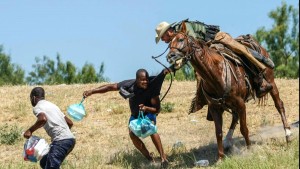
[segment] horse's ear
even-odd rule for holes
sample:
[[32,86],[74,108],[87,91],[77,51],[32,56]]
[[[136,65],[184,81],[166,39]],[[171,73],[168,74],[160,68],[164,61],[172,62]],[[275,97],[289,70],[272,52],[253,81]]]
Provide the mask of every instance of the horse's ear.
[[185,22],[182,22],[181,27],[181,32],[186,33],[186,26]]

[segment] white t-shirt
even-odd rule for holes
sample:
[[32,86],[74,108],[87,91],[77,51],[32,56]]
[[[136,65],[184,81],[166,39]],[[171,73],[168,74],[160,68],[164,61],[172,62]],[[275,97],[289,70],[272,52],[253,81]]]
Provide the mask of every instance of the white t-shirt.
[[47,117],[47,121],[44,126],[43,126],[47,133],[51,138],[52,141],[56,141],[66,139],[75,138],[73,134],[70,130],[64,118],[65,116],[58,107],[54,104],[48,101],[44,100],[40,100],[34,108],[33,106],[33,114],[38,117],[39,113],[45,113],[46,117]]

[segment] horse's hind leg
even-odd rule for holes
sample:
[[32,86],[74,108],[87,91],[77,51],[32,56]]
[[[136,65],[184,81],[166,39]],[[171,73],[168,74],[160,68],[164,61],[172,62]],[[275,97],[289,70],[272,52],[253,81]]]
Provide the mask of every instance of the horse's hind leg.
[[274,102],[275,106],[281,117],[281,118],[285,132],[287,144],[288,143],[291,141],[291,137],[292,133],[290,129],[290,125],[288,123],[286,118],[284,104],[282,100],[281,100],[279,96],[279,92],[277,87],[274,81],[272,83],[273,88],[271,92],[270,91],[270,95],[271,95]]
[[249,149],[251,143],[250,143],[248,127],[247,128],[246,112],[246,108],[245,104],[243,100],[240,100],[237,106],[237,110],[240,120],[240,129],[241,133],[245,139],[246,143]]
[[232,114],[232,121],[230,127],[226,136],[224,140],[223,139],[223,144],[225,149],[231,148],[233,145],[233,139],[232,139],[235,128],[238,123],[238,115],[236,111],[233,111]]

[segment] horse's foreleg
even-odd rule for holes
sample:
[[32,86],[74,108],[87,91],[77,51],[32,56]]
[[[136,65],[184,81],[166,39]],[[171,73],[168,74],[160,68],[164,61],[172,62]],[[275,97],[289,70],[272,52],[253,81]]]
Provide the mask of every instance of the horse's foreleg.
[[238,116],[237,112],[233,111],[232,114],[232,122],[230,126],[230,129],[229,129],[227,134],[224,140],[223,139],[223,144],[225,149],[231,148],[233,145],[233,135],[235,128],[238,123]]
[[290,129],[290,125],[288,123],[286,118],[284,105],[282,100],[280,99],[278,90],[276,85],[273,81],[273,89],[270,93],[270,95],[271,95],[274,102],[275,106],[281,117],[281,118],[285,132],[286,140],[288,144],[291,140],[291,137],[292,133]]
[[224,150],[222,140],[223,135],[222,130],[222,122],[223,124],[222,115],[222,111],[218,111],[217,109],[211,110],[213,109],[209,107],[208,110],[211,114],[213,118],[215,126],[215,132],[217,141],[218,149],[218,160],[222,160],[220,159],[224,158]]

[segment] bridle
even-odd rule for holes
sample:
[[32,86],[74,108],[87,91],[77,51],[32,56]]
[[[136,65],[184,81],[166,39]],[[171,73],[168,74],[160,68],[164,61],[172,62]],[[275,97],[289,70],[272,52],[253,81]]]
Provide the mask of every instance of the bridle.
[[[171,42],[170,43],[168,48],[173,49],[175,49],[179,52],[176,52],[176,54],[169,53],[167,57],[167,61],[171,64],[174,64],[177,60],[184,59],[184,64],[186,64],[192,58],[194,51],[195,53],[196,46],[194,46],[195,43],[193,38],[182,32],[177,32],[179,33],[176,33],[175,37],[179,34],[183,35],[184,36],[183,41],[185,41],[184,45],[180,48],[176,47],[172,47],[171,45],[173,41],[174,41],[179,38],[173,38]],[[189,47],[193,50],[189,50],[186,52],[183,50],[186,48]],[[186,54],[183,54],[184,53]]]
[[[170,58],[167,55],[167,61],[171,64],[173,65],[176,61],[180,59],[185,58],[185,64],[191,59],[193,52],[194,54],[195,49],[194,42],[192,38],[192,37],[187,36],[185,33],[179,33],[185,36],[185,38],[183,39],[187,40],[187,43],[182,48],[170,47],[171,43],[170,42],[168,46],[163,53],[157,56],[152,56],[152,60],[153,59],[160,64],[169,71],[171,78],[171,80],[168,88],[166,92],[162,98],[159,100],[161,101],[163,100],[169,91],[172,85],[173,78],[172,74],[169,70],[169,68],[159,61],[157,58],[161,57],[168,49],[174,48],[179,51],[179,54],[175,55],[175,58],[174,56]],[[187,47],[188,47],[188,44],[192,44],[191,48],[194,49],[191,52],[185,55],[183,55],[184,52],[182,50]],[[175,39],[174,37],[172,41]],[[174,75],[175,77],[175,73],[174,71]],[[169,61],[173,60],[172,61],[172,62]],[[178,33],[175,35],[176,36]]]

